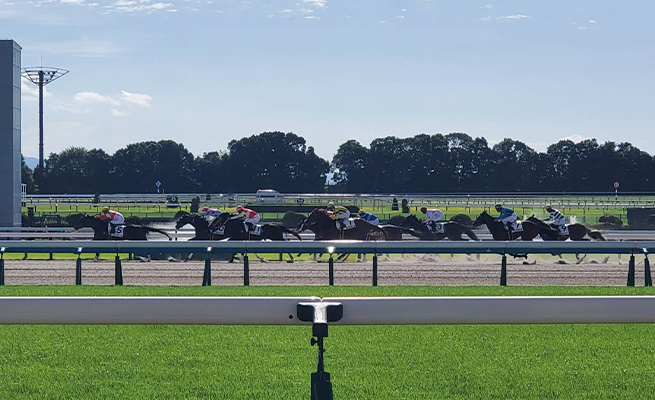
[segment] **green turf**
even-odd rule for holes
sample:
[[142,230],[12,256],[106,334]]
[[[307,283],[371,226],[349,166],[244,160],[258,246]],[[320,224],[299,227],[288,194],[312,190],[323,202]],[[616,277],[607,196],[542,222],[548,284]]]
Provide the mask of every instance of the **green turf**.
[[[327,341],[326,369],[331,372],[336,399],[652,399],[655,391],[651,382],[655,367],[652,325],[536,325],[532,326],[472,326],[332,327]],[[315,367],[316,349],[309,346],[310,327],[156,326],[2,326],[0,330],[0,399],[308,399],[309,374]],[[588,295],[655,294],[653,288],[585,287],[332,287],[128,287],[10,286],[0,288],[0,296],[35,295],[112,295],[305,296],[310,295],[331,296]]]

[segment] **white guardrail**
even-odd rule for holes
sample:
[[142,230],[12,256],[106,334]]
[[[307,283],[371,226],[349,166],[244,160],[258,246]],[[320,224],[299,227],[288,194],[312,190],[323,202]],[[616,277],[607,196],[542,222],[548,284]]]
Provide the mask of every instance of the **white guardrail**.
[[334,325],[481,324],[590,324],[613,323],[655,323],[655,296],[574,296],[570,297],[367,297],[326,298],[308,297],[0,297],[0,324],[121,324],[248,325],[299,325],[305,323],[296,316],[298,303],[340,303],[343,307],[343,317]]
[[627,286],[635,286],[635,255],[644,255],[644,286],[653,286],[648,255],[655,250],[655,241],[581,242],[466,242],[448,241],[438,242],[416,241],[383,241],[379,242],[363,241],[343,241],[264,242],[260,241],[163,241],[159,242],[131,241],[0,241],[0,285],[4,285],[4,253],[62,253],[77,254],[76,267],[76,284],[81,284],[81,253],[105,253],[115,254],[115,285],[122,285],[123,281],[120,254],[168,254],[192,253],[205,255],[205,265],[202,286],[211,285],[211,254],[243,254],[244,274],[244,286],[250,285],[248,253],[327,253],[331,255],[328,261],[328,285],[334,285],[334,261],[332,255],[347,253],[372,254],[372,284],[377,287],[378,275],[378,254],[495,254],[501,256],[500,285],[504,287],[507,283],[507,255],[546,254],[622,254],[631,255],[628,265]]

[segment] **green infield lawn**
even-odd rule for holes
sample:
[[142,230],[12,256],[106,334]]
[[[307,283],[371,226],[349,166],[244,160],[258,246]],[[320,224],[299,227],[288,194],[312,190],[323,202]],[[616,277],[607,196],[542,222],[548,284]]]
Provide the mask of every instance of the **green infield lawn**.
[[[651,383],[655,372],[654,325],[525,325],[521,326],[377,326],[371,327],[333,326],[326,341],[326,370],[331,372],[336,399],[650,399],[655,398],[655,386]],[[0,326],[0,399],[309,399],[309,375],[316,367],[316,349],[309,346],[311,327],[165,326]],[[12,286],[0,288],[0,296],[183,296],[427,296],[504,295],[655,295],[654,288],[592,287],[332,287],[121,287]]]

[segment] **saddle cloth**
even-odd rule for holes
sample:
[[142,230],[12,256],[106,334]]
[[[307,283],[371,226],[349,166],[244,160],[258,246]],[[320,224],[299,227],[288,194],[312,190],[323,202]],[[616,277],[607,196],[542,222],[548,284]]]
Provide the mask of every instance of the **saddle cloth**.
[[[445,226],[441,223],[435,223],[435,228],[434,232],[438,234],[442,234],[445,233]],[[431,224],[429,224],[427,225],[429,230],[432,231],[432,227]]]
[[[351,218],[343,220],[344,225],[343,227],[343,231],[351,229],[356,228],[355,220]],[[342,228],[340,221],[341,220],[336,220],[336,225],[337,229],[341,230]]]
[[[523,226],[521,221],[515,220],[517,221],[512,222],[511,225],[512,228],[512,232],[522,232],[523,230]],[[507,227],[504,223],[505,229],[507,229]]]
[[260,236],[261,235],[262,225],[256,224],[258,225],[254,225],[252,230],[251,233],[256,236]]
[[114,231],[111,235],[112,237],[123,238],[124,234],[124,226],[122,225],[117,225],[114,227]]

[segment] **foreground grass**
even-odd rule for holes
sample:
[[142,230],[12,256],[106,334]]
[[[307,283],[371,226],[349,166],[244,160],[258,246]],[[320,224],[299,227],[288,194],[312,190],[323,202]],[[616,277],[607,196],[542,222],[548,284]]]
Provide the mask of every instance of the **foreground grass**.
[[[327,341],[326,369],[333,373],[336,399],[651,399],[655,393],[650,381],[655,369],[652,338],[655,329],[650,325],[534,325],[530,326],[422,326],[332,327]],[[310,327],[159,326],[2,326],[0,330],[0,398],[7,399],[308,399],[309,374],[315,367],[316,349],[309,346]],[[332,287],[109,287],[0,287],[0,296],[46,295],[51,296],[91,295],[214,296],[427,296],[494,295],[654,295],[654,288],[594,287]]]

